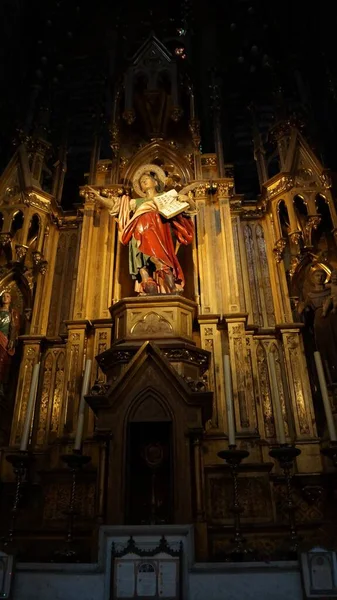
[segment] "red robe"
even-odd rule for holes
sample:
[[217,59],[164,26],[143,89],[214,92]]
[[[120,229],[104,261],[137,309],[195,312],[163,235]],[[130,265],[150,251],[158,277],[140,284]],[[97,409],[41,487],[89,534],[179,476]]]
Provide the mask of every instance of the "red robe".
[[172,269],[176,281],[184,285],[184,274],[177,258],[173,244],[171,226],[180,244],[187,245],[192,242],[193,236],[193,224],[190,218],[179,215],[169,221],[162,219],[158,211],[149,211],[134,217],[124,229],[121,237],[121,241],[124,245],[128,244],[133,236],[137,242],[140,251],[144,254],[156,258]]

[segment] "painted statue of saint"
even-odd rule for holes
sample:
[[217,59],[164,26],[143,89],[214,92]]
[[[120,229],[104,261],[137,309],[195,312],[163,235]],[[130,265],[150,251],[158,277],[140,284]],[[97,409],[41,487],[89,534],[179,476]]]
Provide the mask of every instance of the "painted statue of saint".
[[129,245],[129,271],[135,282],[135,290],[140,294],[179,293],[183,291],[185,281],[183,272],[177,256],[177,252],[181,244],[186,246],[192,242],[194,231],[191,215],[195,213],[195,204],[190,195],[185,195],[197,184],[193,184],[184,188],[179,194],[174,188],[165,192],[164,187],[167,179],[164,171],[156,165],[146,165],[137,170],[133,179],[133,187],[138,197],[131,200],[128,195],[124,195],[120,198],[112,197],[103,197],[91,188],[91,192],[95,194],[100,203],[109,208],[110,214],[116,217],[118,222],[119,238],[122,244]]
[[10,292],[3,292],[0,298],[1,302],[0,309],[0,395],[4,395],[4,386],[7,382],[11,360],[15,352],[15,347],[19,333],[20,325],[20,320],[19,313],[11,307],[12,298]]
[[331,278],[331,286],[327,281],[327,272],[321,267],[315,267],[310,272],[310,280],[312,285],[311,289],[306,295],[304,302],[300,303],[298,310],[299,314],[303,315],[304,321],[312,331],[314,335],[315,343],[317,349],[321,354],[327,375],[328,381],[332,383],[337,383],[337,321],[336,308],[337,304],[336,273],[333,272]]

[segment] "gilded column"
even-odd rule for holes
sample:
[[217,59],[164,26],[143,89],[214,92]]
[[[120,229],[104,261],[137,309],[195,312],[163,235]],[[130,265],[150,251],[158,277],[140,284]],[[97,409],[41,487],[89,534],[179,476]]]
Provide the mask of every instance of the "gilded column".
[[92,341],[89,337],[89,329],[90,325],[88,321],[67,321],[66,323],[68,332],[67,351],[66,388],[66,392],[62,409],[62,415],[59,435],[74,434],[76,428],[79,404],[82,383],[85,366],[85,362],[87,358],[92,358]]
[[101,289],[100,299],[99,318],[110,318],[109,308],[112,304],[113,288],[113,271],[115,248],[115,243],[117,228],[115,219],[110,216],[107,211],[104,211],[104,215],[102,215],[102,220],[104,225],[105,233],[102,270]]
[[[17,388],[15,404],[10,441],[10,446],[19,445],[26,415],[27,406],[31,383],[34,365],[40,362],[42,336],[22,336],[23,344],[23,355],[20,367],[19,378]],[[39,404],[39,388],[36,404],[37,407]]]
[[[95,357],[106,351],[111,347],[112,329],[112,318],[108,319],[98,319],[92,322],[94,328],[93,351],[93,364],[91,376],[91,388],[96,382],[102,383],[106,383],[106,376],[99,367]],[[95,418],[93,412],[89,410],[88,414],[87,431],[89,436],[94,433],[95,423]]]
[[223,311],[227,313],[240,311],[240,304],[238,280],[235,261],[235,252],[232,225],[230,204],[230,200],[233,184],[231,181],[218,181],[218,197],[220,208],[221,231],[222,241],[222,245],[225,250],[224,254],[223,277],[224,284],[226,287]]
[[48,443],[52,443],[58,437],[60,430],[63,433],[61,426],[61,418],[65,387],[65,380],[66,358],[65,345],[52,346],[46,350],[41,366],[40,375],[41,384],[40,388],[41,390],[38,401],[34,429],[34,442],[37,447],[46,447]]
[[229,353],[230,357],[233,389],[236,429],[238,433],[250,434],[255,432],[257,427],[255,401],[254,386],[253,379],[251,350],[247,343],[245,329],[247,315],[243,314],[241,315],[225,315],[225,319],[228,329]]
[[87,299],[87,290],[89,283],[90,264],[92,257],[91,247],[93,231],[93,224],[95,201],[91,197],[90,193],[86,193],[81,237],[79,260],[78,264],[79,266],[77,278],[76,294],[75,299],[74,316],[77,320],[86,317]]
[[[289,385],[289,396],[294,424],[294,431],[297,443],[301,443],[302,454],[297,461],[303,471],[308,470],[312,472],[319,472],[321,461],[319,453],[317,434],[315,424],[314,411],[303,344],[300,328],[294,324],[294,326],[280,326],[280,332],[282,337],[287,377]],[[310,455],[311,464],[307,461]],[[308,445],[304,444],[309,441]],[[316,441],[316,445],[312,444]]]
[[224,350],[223,352],[221,332],[218,329],[218,316],[214,315],[200,315],[198,320],[200,327],[201,343],[201,347],[211,352],[211,359],[208,374],[208,383],[209,389],[213,391],[213,403],[212,426],[214,429],[218,429],[223,432],[224,430],[225,400],[223,361]]
[[284,264],[282,260],[282,252],[275,252],[275,246],[273,242],[273,227],[272,216],[268,215],[265,221],[265,225],[264,229],[266,245],[267,257],[270,275],[270,280],[275,311],[275,315],[276,323],[291,323],[293,320],[290,303],[288,287]]
[[200,288],[201,310],[202,313],[211,313],[211,303],[210,296],[211,280],[210,276],[212,267],[210,257],[208,252],[210,241],[208,238],[209,234],[206,228],[206,202],[207,198],[206,191],[206,185],[202,184],[195,189],[195,198],[198,212],[196,222],[197,220],[197,244],[200,279]]
[[59,232],[56,226],[52,225],[49,230],[45,252],[45,260],[38,265],[37,286],[36,286],[34,306],[32,315],[31,326],[31,332],[36,334],[46,335],[47,331],[50,305],[51,301],[54,274],[57,251]]

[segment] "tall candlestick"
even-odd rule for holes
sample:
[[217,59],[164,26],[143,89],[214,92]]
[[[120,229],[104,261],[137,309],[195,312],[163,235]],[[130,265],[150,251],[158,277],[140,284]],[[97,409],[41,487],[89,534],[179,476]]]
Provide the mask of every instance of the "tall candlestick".
[[278,390],[276,369],[274,353],[270,352],[268,356],[268,359],[270,375],[271,391],[274,414],[275,425],[277,438],[280,445],[286,444],[286,439],[283,416],[282,411],[281,405],[281,401]]
[[235,427],[234,408],[232,390],[232,380],[231,375],[230,360],[228,355],[224,355],[224,365],[225,385],[226,403],[227,411],[228,433],[229,446],[235,446]]
[[91,370],[92,362],[89,358],[86,363],[82,386],[79,408],[77,426],[74,448],[74,450],[79,451],[81,448],[83,433],[84,424],[85,408],[86,407],[85,396],[88,392]]
[[330,401],[329,399],[325,376],[322,362],[320,352],[316,351],[314,353],[314,358],[316,366],[319,382],[322,397],[326,418],[329,435],[331,441],[335,442],[337,441],[337,437],[335,424]]
[[34,366],[33,370],[28,401],[23,429],[22,436],[20,444],[20,451],[27,451],[33,416],[35,406],[38,384],[38,380],[40,367],[40,363],[38,363]]

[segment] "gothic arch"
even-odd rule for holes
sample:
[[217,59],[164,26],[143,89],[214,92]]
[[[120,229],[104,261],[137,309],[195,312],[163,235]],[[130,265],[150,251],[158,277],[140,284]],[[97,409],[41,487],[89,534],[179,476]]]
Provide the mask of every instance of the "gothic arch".
[[184,185],[194,178],[193,172],[186,158],[170,146],[165,141],[157,140],[152,142],[143,148],[135,155],[125,171],[123,178],[124,183],[130,185],[133,177],[137,169],[144,164],[150,164],[160,160],[165,164],[173,164],[181,178],[181,181]]
[[174,414],[168,402],[159,391],[151,386],[149,386],[138,394],[131,402],[125,416],[125,425],[131,422],[140,421],[157,421],[162,420],[174,422]]

